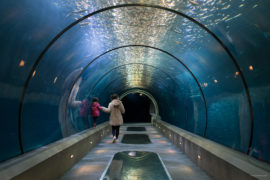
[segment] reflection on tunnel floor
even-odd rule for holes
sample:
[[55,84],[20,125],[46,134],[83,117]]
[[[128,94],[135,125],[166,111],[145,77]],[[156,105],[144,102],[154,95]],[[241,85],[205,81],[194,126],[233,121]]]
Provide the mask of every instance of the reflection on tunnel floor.
[[[149,124],[143,123],[137,124],[130,124],[121,126],[120,129],[119,141],[112,143],[112,135],[106,137],[84,157],[76,164],[65,174],[59,179],[64,180],[72,180],[76,179],[85,180],[100,180],[100,178],[104,177],[106,172],[106,168],[110,165],[110,161],[113,159],[114,155],[120,152],[127,151],[131,152],[138,151],[153,152],[158,154],[168,173],[172,179],[183,180],[210,180],[210,178],[184,154],[176,147],[154,127]],[[137,131],[136,134],[147,134],[149,138],[152,143],[148,144],[127,144],[121,143],[123,136],[127,134],[131,134],[131,131],[127,131],[127,127],[145,127],[147,131]]]
[[144,134],[125,134],[122,140],[122,143],[129,144],[147,144],[151,143],[150,139],[149,139],[148,135]]
[[124,151],[126,152],[120,152],[116,154],[115,155],[111,163],[103,180],[112,180],[116,179],[127,180],[133,179],[150,180],[155,180],[159,179],[164,180],[168,180],[170,179],[167,174],[165,168],[162,164],[157,154],[152,152],[129,151]]
[[145,127],[127,127],[127,131],[146,131]]

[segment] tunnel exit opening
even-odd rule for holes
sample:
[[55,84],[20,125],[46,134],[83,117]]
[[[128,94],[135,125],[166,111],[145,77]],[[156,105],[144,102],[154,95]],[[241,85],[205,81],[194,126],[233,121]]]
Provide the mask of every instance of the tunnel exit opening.
[[141,93],[133,93],[126,95],[122,100],[122,101],[126,111],[124,115],[123,116],[124,123],[150,123],[151,121],[150,111],[151,101],[149,98]]

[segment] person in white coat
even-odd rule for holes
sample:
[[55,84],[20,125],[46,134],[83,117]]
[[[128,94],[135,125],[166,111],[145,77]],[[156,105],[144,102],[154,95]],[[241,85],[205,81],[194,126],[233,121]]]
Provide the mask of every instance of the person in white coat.
[[109,123],[112,127],[113,142],[114,144],[117,140],[118,139],[120,126],[123,124],[123,119],[122,114],[126,113],[125,112],[125,109],[117,94],[113,94],[112,96],[111,94],[111,100],[113,100],[109,103],[108,108],[102,107],[101,110],[107,113],[110,113],[110,118]]

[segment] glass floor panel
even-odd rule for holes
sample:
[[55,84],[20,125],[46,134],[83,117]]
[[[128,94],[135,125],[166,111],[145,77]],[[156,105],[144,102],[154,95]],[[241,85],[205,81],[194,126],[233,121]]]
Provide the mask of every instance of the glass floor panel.
[[146,128],[144,127],[127,127],[127,131],[146,131]]
[[121,142],[127,144],[147,144],[151,143],[151,142],[148,135],[144,134],[124,134],[123,138]]
[[164,166],[159,157],[156,153],[151,152],[129,151],[125,151],[123,152],[119,152],[115,154],[111,163],[107,170],[106,174],[103,178],[103,180],[170,180],[169,176]]

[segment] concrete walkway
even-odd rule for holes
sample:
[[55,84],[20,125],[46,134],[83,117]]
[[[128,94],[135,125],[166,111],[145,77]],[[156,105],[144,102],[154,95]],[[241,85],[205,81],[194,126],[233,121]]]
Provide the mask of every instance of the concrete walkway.
[[[158,153],[160,157],[168,171],[172,179],[177,180],[207,180],[211,179],[184,154],[177,148],[166,138],[161,135],[156,128],[148,124],[129,124],[121,126],[120,131],[119,142],[112,144],[112,136],[108,136],[103,139],[101,143],[94,148],[79,162],[60,179],[63,180],[99,180],[105,171],[113,157],[117,152],[128,151],[145,151]],[[152,143],[140,145],[136,144],[125,144],[121,143],[124,134],[148,134],[150,139]],[[139,127],[145,127],[147,131],[126,131],[127,127],[132,127],[130,126]]]

